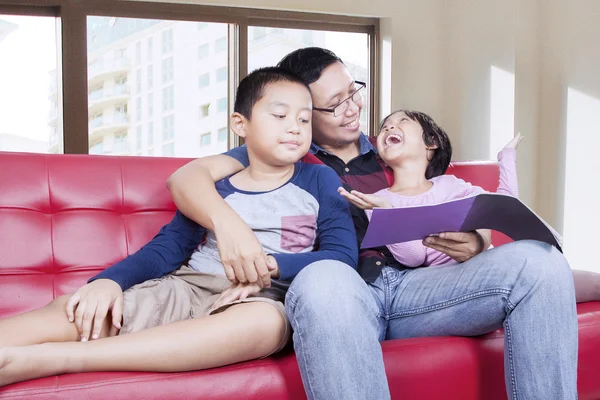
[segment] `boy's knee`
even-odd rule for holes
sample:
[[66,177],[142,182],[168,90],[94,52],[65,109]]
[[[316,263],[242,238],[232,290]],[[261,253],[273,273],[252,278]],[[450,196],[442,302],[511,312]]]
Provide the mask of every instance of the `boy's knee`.
[[66,294],[59,296],[49,302],[46,307],[60,309],[66,312],[66,306],[72,294]]

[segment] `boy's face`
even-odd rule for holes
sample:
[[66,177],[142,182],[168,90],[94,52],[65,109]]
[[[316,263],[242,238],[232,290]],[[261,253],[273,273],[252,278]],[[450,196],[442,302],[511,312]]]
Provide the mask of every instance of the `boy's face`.
[[244,134],[249,153],[265,164],[273,166],[284,166],[292,164],[301,159],[309,150],[312,138],[311,122],[312,110],[312,104],[310,92],[302,84],[282,81],[269,84],[264,88],[262,98],[253,106],[251,120],[245,120]]

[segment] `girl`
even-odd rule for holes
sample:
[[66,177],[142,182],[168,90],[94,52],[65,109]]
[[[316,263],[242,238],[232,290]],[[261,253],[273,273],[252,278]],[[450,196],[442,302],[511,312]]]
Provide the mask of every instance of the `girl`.
[[[364,209],[370,220],[373,208],[386,208],[436,204],[475,195],[486,191],[451,175],[444,175],[450,163],[452,152],[450,141],[445,131],[435,123],[432,118],[422,112],[406,111],[402,110],[393,113],[383,120],[377,140],[378,154],[394,172],[394,183],[390,188],[382,190],[374,194],[364,194],[354,190],[349,192],[339,187],[340,194],[358,207]],[[423,241],[414,241],[392,244],[387,246],[397,261],[408,267],[415,267],[453,264],[457,262],[444,253],[427,246],[427,238]],[[497,192],[518,197],[518,188],[516,172],[516,149],[522,138],[519,133],[499,154],[500,182]],[[600,274],[586,271],[573,270],[577,302],[600,300]]]

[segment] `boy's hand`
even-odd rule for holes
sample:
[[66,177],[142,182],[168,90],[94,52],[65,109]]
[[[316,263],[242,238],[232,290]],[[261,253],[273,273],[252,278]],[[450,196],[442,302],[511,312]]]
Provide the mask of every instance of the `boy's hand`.
[[261,288],[258,284],[246,284],[238,283],[231,286],[223,292],[210,309],[211,311],[225,305],[238,300],[242,300],[253,294],[260,292]]
[[67,316],[70,322],[74,322],[80,335],[82,341],[88,341],[91,333],[91,339],[98,339],[109,309],[112,315],[112,324],[111,333],[121,328],[121,321],[123,309],[123,293],[120,285],[109,279],[98,279],[79,288],[69,299],[66,306],[66,310]]
[[515,149],[515,151],[518,147],[518,146],[523,139],[523,137],[520,133],[516,133],[518,134],[503,148],[506,149]]
[[266,255],[261,244],[254,233],[242,219],[235,213],[221,223],[215,223],[215,234],[220,257],[227,277],[232,283],[257,283],[260,281],[260,287],[270,287],[270,272],[266,262]]
[[338,192],[349,201],[356,206],[362,209],[385,208],[392,208],[392,206],[388,200],[383,197],[370,194],[364,194],[358,191],[354,190],[349,192],[342,187],[338,187]]

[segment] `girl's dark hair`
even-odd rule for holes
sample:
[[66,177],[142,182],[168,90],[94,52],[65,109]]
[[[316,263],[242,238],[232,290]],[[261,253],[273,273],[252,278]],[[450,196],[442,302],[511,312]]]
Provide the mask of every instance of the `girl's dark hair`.
[[306,84],[310,85],[319,79],[324,69],[337,62],[343,63],[339,57],[329,50],[318,47],[306,47],[294,51],[286,55],[276,66],[280,67],[292,72],[300,77]]
[[423,140],[427,146],[437,145],[437,146],[426,170],[426,179],[430,179],[444,174],[449,166],[452,156],[452,147],[447,133],[428,115],[422,112],[406,110],[398,110],[385,117],[380,126],[380,132],[388,119],[393,115],[400,112],[404,113],[410,119],[420,124],[423,130]]

